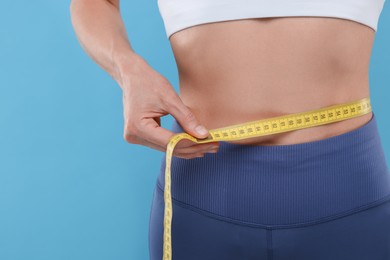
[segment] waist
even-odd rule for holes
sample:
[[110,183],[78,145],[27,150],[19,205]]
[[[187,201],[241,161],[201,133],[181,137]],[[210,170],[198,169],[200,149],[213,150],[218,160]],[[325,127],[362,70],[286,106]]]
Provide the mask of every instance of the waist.
[[[348,20],[316,17],[282,17],[284,18],[247,19],[206,24],[185,29],[174,34],[170,40],[179,71],[180,89],[180,97],[187,106],[191,108],[202,124],[211,129],[244,122],[309,110],[359,99],[369,96],[369,81],[368,72],[370,56],[374,38],[374,32],[366,26]],[[253,140],[240,141],[240,143],[256,144],[285,144],[315,140],[352,130],[368,121],[369,115],[363,117],[313,129],[266,137]]]
[[[216,93],[209,96],[207,92],[199,91],[193,95],[188,96],[181,93],[181,97],[185,105],[189,107],[201,124],[203,124],[209,130],[252,121],[298,113],[330,106],[346,103],[367,97],[369,97],[369,90],[368,86],[359,85],[354,88],[345,88],[344,92],[337,88],[323,95],[321,92],[297,90],[294,93],[284,92],[278,95],[261,90],[256,93],[250,91],[246,93],[241,86],[235,86],[236,92],[245,92],[236,94],[232,92],[228,93],[221,91],[219,95]],[[230,143],[252,145],[279,145],[294,144],[320,140],[351,131],[360,127],[368,122],[372,116],[372,111],[370,113],[357,117],[324,125],[270,135],[250,138],[243,140],[229,141]]]
[[[203,157],[190,160],[172,157],[172,197],[176,202],[205,214],[209,214],[234,221],[244,221],[254,225],[283,225],[300,224],[334,218],[374,205],[390,198],[390,177],[377,127],[376,119],[373,114],[369,122],[353,131],[319,141],[298,144],[277,146],[246,146],[222,142],[217,154],[207,154]],[[164,179],[165,158],[162,158],[158,186],[162,189],[165,183]],[[171,131],[183,132],[181,127],[175,120]]]

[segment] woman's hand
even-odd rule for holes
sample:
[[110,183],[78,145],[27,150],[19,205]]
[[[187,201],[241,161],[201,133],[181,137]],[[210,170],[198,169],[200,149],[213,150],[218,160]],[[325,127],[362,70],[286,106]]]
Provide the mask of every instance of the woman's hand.
[[[72,23],[81,45],[89,56],[115,79],[123,90],[124,126],[124,139],[130,143],[144,145],[165,152],[169,139],[176,134],[161,127],[160,117],[171,114],[189,134],[198,138],[204,138],[208,136],[208,132],[196,132],[199,123],[191,111],[183,103],[170,84],[165,78],[150,67],[145,60],[134,52],[128,39],[125,27],[120,14],[119,0],[72,0],[70,5]],[[173,155],[188,159],[201,156],[206,152],[212,151],[211,147],[219,142],[203,144],[197,144],[189,140],[182,140],[175,147]]]
[[[202,133],[202,127],[189,108],[184,104],[167,79],[150,67],[144,59],[135,54],[129,60],[121,63],[122,65],[119,70],[117,81],[123,91],[124,134],[124,138],[128,143],[144,145],[165,152],[170,138],[176,134],[161,127],[160,117],[170,114],[176,119],[187,133],[197,138],[206,138],[209,133],[205,128]],[[203,157],[205,152],[216,152],[219,145],[218,141],[204,144],[197,144],[189,140],[181,140],[175,147],[173,154],[177,157],[188,159],[199,157]]]

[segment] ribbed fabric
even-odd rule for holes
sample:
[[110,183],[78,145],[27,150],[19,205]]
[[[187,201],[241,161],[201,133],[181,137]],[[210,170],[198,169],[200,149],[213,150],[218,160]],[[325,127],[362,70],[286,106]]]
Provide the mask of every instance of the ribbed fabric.
[[[284,145],[270,145],[264,146],[235,144],[220,141],[220,149],[216,154],[208,153],[203,158],[185,159],[173,157],[171,171],[173,200],[197,209],[201,209],[217,216],[248,223],[267,225],[288,225],[313,221],[343,213],[384,199],[390,199],[390,175],[386,162],[374,113],[371,120],[363,126],[343,134],[312,142]],[[161,161],[160,173],[156,184],[163,190],[165,170],[165,153]],[[185,132],[176,120],[171,129],[174,133]]]
[[287,17],[300,16],[323,17],[339,18],[354,21],[368,26],[377,31],[378,21],[385,2],[385,0],[271,0],[203,0],[158,0],[158,7],[165,26],[167,39],[176,32],[192,26],[208,23],[225,21],[243,19],[269,17]]

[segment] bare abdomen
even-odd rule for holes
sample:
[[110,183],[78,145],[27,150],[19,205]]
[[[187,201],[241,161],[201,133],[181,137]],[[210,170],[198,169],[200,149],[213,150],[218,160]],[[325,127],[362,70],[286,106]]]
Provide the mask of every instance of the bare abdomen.
[[[305,111],[356,100],[369,96],[369,81],[368,77],[370,56],[375,33],[370,27],[351,21],[335,18],[309,17],[284,17],[282,18],[248,19],[211,23],[191,27],[176,33],[170,38],[179,72],[180,96],[184,103],[194,112],[197,117],[208,129],[212,129],[240,123]],[[268,145],[289,144],[318,140],[353,130],[367,122],[371,117],[371,113],[360,117],[326,125],[273,135],[236,141],[232,143]]]

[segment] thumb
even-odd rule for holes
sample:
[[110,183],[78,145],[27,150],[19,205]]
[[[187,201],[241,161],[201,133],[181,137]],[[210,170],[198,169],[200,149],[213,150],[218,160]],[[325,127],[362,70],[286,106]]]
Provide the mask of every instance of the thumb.
[[180,98],[179,98],[177,99],[176,99],[174,104],[170,106],[170,110],[172,110],[168,112],[176,119],[186,132],[187,132],[191,135],[202,139],[208,137],[209,133],[205,126],[199,123],[197,119],[191,110],[182,102]]

